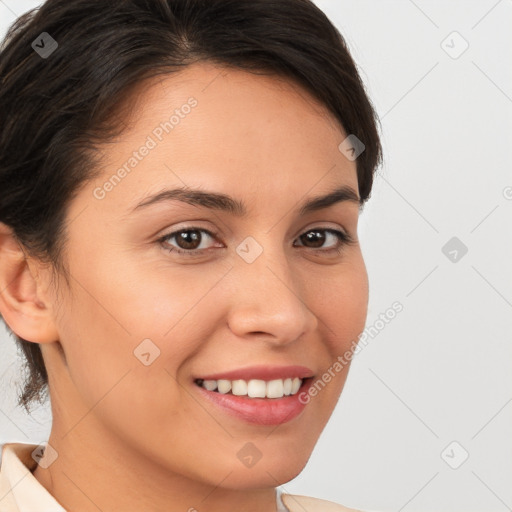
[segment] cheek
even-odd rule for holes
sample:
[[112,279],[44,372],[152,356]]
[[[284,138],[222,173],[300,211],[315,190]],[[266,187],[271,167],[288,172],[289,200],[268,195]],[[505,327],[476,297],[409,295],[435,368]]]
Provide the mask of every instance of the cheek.
[[[171,432],[161,426],[175,424],[174,434],[192,427],[181,387],[176,380],[177,369],[183,364],[194,350],[194,340],[183,319],[187,309],[178,305],[161,292],[160,288],[155,288],[156,296],[151,293],[148,286],[133,287],[134,282],[117,282],[111,279],[102,290],[94,289],[91,282],[87,293],[80,289],[75,289],[73,305],[62,319],[61,336],[72,386],[66,386],[67,402],[77,404],[73,410],[74,420],[85,429],[99,422],[120,437],[135,445],[157,439],[159,443],[164,443]],[[158,302],[154,301],[155,296],[162,299]],[[166,337],[162,334],[172,329]]]
[[358,258],[353,264],[339,267],[337,273],[321,282],[315,282],[311,291],[312,301],[315,313],[323,325],[325,340],[331,356],[334,358],[346,351],[352,343],[357,341],[360,334],[364,329],[366,319],[369,293],[367,272],[363,260]]
[[[70,373],[77,395],[68,397],[68,404],[74,398],[81,404],[73,413],[75,423],[87,432],[98,431],[98,424],[129,445],[135,447],[178,472],[197,476],[194,468],[215,468],[224,453],[233,452],[232,440],[206,412],[196,404],[186,389],[187,382],[180,380],[182,370],[199,349],[207,336],[205,328],[213,329],[216,297],[206,294],[220,277],[209,275],[201,285],[194,280],[174,278],[171,284],[139,274],[138,279],[122,280],[120,274],[111,275],[103,288],[94,288],[91,281],[87,293],[80,289],[75,290],[74,303],[64,320],[63,338],[69,341],[65,347]],[[150,364],[146,365],[132,353],[144,339],[152,339],[139,354],[149,353]],[[205,469],[203,479],[216,478],[213,471]],[[215,441],[204,435],[205,424]],[[205,452],[213,455],[205,461]],[[239,460],[234,458],[235,467]]]
[[[61,322],[61,337],[68,362],[70,375],[88,405],[94,404],[127,373],[134,381],[131,400],[150,394],[149,401],[165,392],[167,402],[178,385],[171,382],[182,365],[197,352],[213,328],[218,310],[213,292],[216,284],[226,271],[223,267],[215,271],[201,271],[200,267],[172,268],[160,262],[125,259],[114,254],[110,257],[88,254],[88,266],[74,267],[71,272],[78,284],[72,288],[72,299],[64,302],[69,305]],[[137,377],[149,384],[142,386],[136,384]]]
[[316,354],[321,362],[320,370],[313,384],[314,389],[310,391],[309,399],[314,405],[311,411],[315,411],[314,416],[308,419],[318,428],[312,430],[318,435],[333,411],[345,384],[355,348],[366,321],[368,300],[368,278],[363,259],[359,256],[349,260],[336,267],[335,272],[323,276],[317,275],[315,280],[304,281],[309,284],[306,294],[308,306],[319,319],[318,325],[321,341]]

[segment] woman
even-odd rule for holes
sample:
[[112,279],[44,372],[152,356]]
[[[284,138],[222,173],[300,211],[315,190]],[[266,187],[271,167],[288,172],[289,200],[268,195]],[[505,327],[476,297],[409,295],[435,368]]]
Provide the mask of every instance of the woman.
[[301,473],[342,391],[359,334],[364,330],[368,299],[368,279],[357,235],[358,213],[370,194],[381,151],[374,111],[343,39],[326,17],[310,0],[129,0],[116,2],[47,0],[39,10],[20,17],[8,34],[0,57],[0,117],[5,120],[0,133],[0,313],[26,357],[30,374],[19,402],[27,407],[49,391],[53,420],[49,441],[40,447],[16,443],[4,445],[0,481],[0,510],[77,511],[345,511],[353,509],[315,498],[283,494],[276,488]]

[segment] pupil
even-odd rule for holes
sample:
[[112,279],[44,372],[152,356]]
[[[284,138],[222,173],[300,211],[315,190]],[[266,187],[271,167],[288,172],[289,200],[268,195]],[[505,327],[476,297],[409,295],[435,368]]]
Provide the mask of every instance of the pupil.
[[200,245],[200,241],[201,237],[198,231],[190,230],[186,231],[183,231],[179,233],[178,240],[178,244],[181,248],[186,249],[193,249]]
[[320,247],[323,245],[324,241],[324,235],[322,232],[318,231],[311,231],[303,235],[306,239],[307,241],[312,242],[314,247]]

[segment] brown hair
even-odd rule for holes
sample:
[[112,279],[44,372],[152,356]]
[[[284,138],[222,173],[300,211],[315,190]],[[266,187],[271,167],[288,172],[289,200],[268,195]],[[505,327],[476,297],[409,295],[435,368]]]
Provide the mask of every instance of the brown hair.
[[[123,126],[116,113],[122,102],[142,80],[161,74],[174,73],[195,62],[206,60],[224,66],[241,68],[254,73],[266,72],[291,79],[306,89],[333,113],[348,134],[354,134],[366,147],[356,160],[361,205],[369,198],[375,171],[383,157],[377,126],[378,119],[343,37],[318,7],[310,0],[102,0],[47,0],[43,5],[24,14],[11,25],[0,49],[0,187],[0,221],[8,225],[27,254],[49,263],[68,280],[62,252],[66,239],[65,224],[67,208],[80,187],[98,174],[93,152],[95,143],[103,143],[122,132]],[[6,326],[23,352],[28,372],[18,404],[26,407],[47,392],[48,378],[39,345],[18,337]],[[48,33],[59,45],[45,58],[36,51],[35,43],[48,40]]]

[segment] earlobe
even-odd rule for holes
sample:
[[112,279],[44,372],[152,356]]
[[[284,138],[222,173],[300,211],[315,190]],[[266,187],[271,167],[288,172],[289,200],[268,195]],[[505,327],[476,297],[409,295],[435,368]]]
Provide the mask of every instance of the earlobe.
[[14,333],[23,339],[37,343],[48,343],[58,340],[58,333],[54,322],[52,305],[45,295],[44,283],[38,271],[38,266],[36,262],[30,262],[19,243],[14,236],[11,228],[0,222],[0,313],[7,324]]

